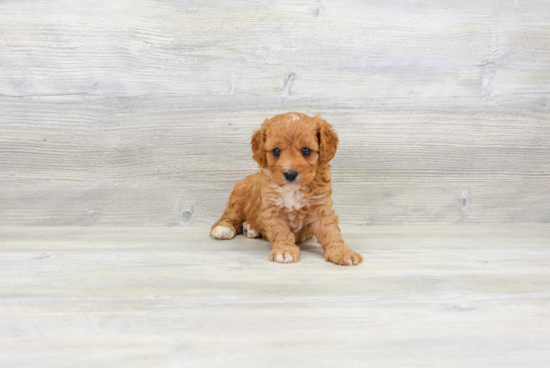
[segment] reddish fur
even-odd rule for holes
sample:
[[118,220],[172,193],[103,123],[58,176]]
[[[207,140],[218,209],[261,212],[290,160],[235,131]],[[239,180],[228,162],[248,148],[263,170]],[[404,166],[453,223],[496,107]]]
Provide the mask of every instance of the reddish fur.
[[[290,258],[290,262],[299,260],[299,249],[296,244],[315,236],[324,249],[326,260],[341,265],[359,264],[362,260],[361,256],[344,244],[338,224],[338,218],[333,209],[330,167],[329,163],[336,153],[338,142],[338,137],[330,125],[318,115],[313,118],[302,113],[285,113],[267,119],[253,136],[251,142],[253,157],[259,164],[261,171],[247,177],[236,185],[229,199],[225,212],[221,218],[211,229],[222,225],[233,230],[235,234],[242,233],[245,220],[257,233],[272,243],[271,261]],[[303,207],[286,208],[281,192],[295,190],[302,196]],[[290,169],[298,172],[297,183],[286,183],[283,172]],[[311,152],[310,156],[302,156],[302,148],[309,148]],[[282,154],[276,158],[272,152],[274,148],[279,148]]]

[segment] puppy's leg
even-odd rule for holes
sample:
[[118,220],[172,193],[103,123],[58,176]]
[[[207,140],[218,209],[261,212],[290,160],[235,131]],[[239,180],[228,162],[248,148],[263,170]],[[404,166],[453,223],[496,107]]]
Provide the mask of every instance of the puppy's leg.
[[247,213],[256,213],[258,210],[257,206],[261,205],[259,180],[260,172],[249,176],[236,184],[230,196],[224,213],[219,221],[215,223],[211,230],[211,235],[217,239],[231,239],[236,235],[242,233],[243,229],[243,223]]
[[225,211],[221,218],[212,226],[210,234],[213,237],[220,240],[231,239],[237,234],[242,232],[242,228],[244,220],[242,216],[239,213],[238,209],[237,204],[233,199],[233,194],[232,194],[228,203]]
[[213,225],[210,232],[211,236],[217,239],[223,240],[228,239],[232,239],[238,233],[242,231],[242,220],[239,219],[239,217],[232,213],[227,213],[227,210],[219,221]]
[[327,214],[317,216],[315,220],[311,225],[311,229],[324,250],[326,260],[334,263],[338,265],[356,265],[362,262],[363,258],[360,254],[352,250],[346,245],[344,243],[338,224],[338,218],[334,211],[330,210],[331,211]]
[[266,230],[261,232],[265,238],[271,242],[272,250],[269,257],[271,261],[282,263],[287,263],[298,262],[300,257],[300,249],[295,243],[295,237],[288,227],[283,224],[276,221],[273,221],[266,226]]

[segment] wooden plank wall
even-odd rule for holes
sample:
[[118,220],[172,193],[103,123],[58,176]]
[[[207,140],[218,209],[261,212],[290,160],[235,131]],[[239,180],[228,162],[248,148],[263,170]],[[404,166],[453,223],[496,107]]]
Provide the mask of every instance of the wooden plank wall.
[[334,199],[342,222],[356,224],[550,222],[550,2],[546,0],[414,1],[320,0],[304,1],[81,0],[4,0],[0,2],[0,225],[186,225],[213,222],[221,213],[234,183],[257,169],[248,147],[251,134],[265,118],[287,110],[321,114],[336,127],[342,142],[334,163]]

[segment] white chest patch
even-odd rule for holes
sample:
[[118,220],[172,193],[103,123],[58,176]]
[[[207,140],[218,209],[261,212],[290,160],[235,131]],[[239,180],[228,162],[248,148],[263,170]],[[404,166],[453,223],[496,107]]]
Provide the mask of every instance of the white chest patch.
[[277,199],[276,203],[278,207],[285,207],[291,211],[300,209],[306,205],[306,201],[303,198],[302,193],[298,190],[290,191],[286,191],[283,189],[279,189],[279,196]]

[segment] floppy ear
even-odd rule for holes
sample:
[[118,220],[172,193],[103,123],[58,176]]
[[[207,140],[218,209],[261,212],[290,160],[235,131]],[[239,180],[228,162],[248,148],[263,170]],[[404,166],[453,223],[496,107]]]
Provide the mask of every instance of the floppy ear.
[[265,137],[262,129],[255,131],[252,137],[251,142],[251,146],[254,160],[258,162],[259,166],[263,168],[267,166],[266,152],[264,148],[264,141]]
[[319,164],[326,164],[332,160],[336,153],[338,145],[338,137],[336,133],[333,129],[331,125],[319,116],[321,115],[316,115],[315,118],[318,122],[318,128],[319,150]]

